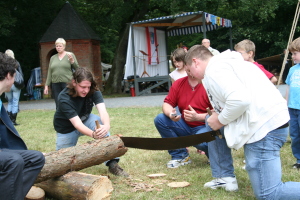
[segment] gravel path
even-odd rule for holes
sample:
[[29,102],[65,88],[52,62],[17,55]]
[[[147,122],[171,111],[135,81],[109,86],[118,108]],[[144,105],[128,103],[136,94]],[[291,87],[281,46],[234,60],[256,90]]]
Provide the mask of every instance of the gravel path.
[[[104,101],[107,108],[128,107],[149,107],[162,106],[164,98],[167,96],[165,95],[154,95],[152,96],[142,96],[130,97],[110,98],[105,98]],[[23,101],[19,103],[20,109],[21,110],[41,109],[45,109],[54,110],[55,106],[54,99],[45,99],[41,100]],[[5,107],[7,107],[7,103],[4,103]]]
[[[128,107],[151,107],[162,106],[164,98],[167,96],[165,95],[155,95],[151,96],[141,96],[131,97],[109,98],[105,98],[104,101],[106,105],[107,108]],[[55,109],[55,104],[53,99],[42,99],[44,100],[23,101],[19,103],[20,107],[20,110],[41,109]],[[285,96],[286,86],[287,85],[280,85],[278,89],[284,97]],[[7,107],[7,103],[4,103],[5,107]]]

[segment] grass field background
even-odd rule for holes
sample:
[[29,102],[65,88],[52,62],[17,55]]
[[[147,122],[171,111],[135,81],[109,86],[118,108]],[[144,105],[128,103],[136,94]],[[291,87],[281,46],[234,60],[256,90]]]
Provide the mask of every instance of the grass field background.
[[[173,199],[192,200],[202,199],[207,200],[237,200],[244,199],[248,200],[255,199],[252,190],[248,176],[245,170],[242,169],[244,157],[242,149],[232,151],[234,161],[235,173],[237,177],[239,188],[239,192],[227,192],[223,189],[213,190],[203,188],[204,183],[212,180],[210,168],[207,162],[206,156],[197,154],[195,147],[189,147],[192,164],[173,169],[166,168],[166,163],[171,159],[167,151],[153,151],[129,148],[126,154],[121,157],[120,166],[126,170],[131,175],[130,179],[115,176],[108,173],[108,168],[102,164],[82,170],[82,172],[98,175],[105,175],[109,177],[112,182],[114,190],[111,199],[118,200],[169,200]],[[28,148],[45,152],[55,151],[55,145],[56,135],[53,126],[53,120],[54,110],[24,110],[19,113],[17,120],[20,125],[16,127],[20,134],[27,144]],[[146,108],[134,107],[128,108],[108,108],[111,120],[111,135],[120,134],[127,136],[150,137],[160,137],[154,125],[153,120],[157,114],[161,113],[161,107],[150,107]],[[290,144],[288,141],[281,150],[281,154],[283,177],[283,181],[300,181],[298,170],[292,169],[295,160],[291,152]],[[170,188],[167,184],[171,182],[181,182],[183,181],[189,182],[190,186],[182,188]],[[164,177],[153,179],[148,178],[147,174],[166,173]],[[84,136],[79,139],[79,145],[93,139],[90,137]],[[92,111],[96,114],[96,110]]]

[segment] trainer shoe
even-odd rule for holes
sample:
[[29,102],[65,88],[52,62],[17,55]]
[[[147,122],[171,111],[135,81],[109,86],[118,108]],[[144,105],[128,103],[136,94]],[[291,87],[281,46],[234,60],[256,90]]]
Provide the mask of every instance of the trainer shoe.
[[[246,166],[245,164],[242,168],[242,169],[246,170]],[[243,163],[246,164],[246,162],[247,161],[243,160]]]
[[189,156],[186,157],[182,159],[176,160],[171,160],[167,163],[167,167],[170,168],[178,168],[180,166],[190,164],[192,162]]
[[218,178],[204,184],[204,187],[207,188],[215,189],[220,188],[225,188],[226,191],[236,191],[238,190],[238,186],[237,181],[235,177],[225,177],[221,178]]
[[293,165],[293,168],[300,169],[300,163],[297,163]]
[[117,176],[129,177],[129,174],[120,167],[117,162],[113,160],[114,161],[110,161],[108,164],[110,174],[111,173]]

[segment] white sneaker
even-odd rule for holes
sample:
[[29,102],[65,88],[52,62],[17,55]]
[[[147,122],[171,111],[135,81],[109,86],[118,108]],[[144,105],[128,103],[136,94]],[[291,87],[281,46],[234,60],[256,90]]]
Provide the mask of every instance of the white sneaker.
[[[246,166],[245,164],[242,168],[242,169],[246,170]],[[243,160],[243,163],[246,164],[246,162],[247,161]]]
[[238,186],[237,181],[235,177],[224,177],[222,178],[218,178],[204,184],[204,187],[214,189],[221,188],[225,188],[226,191],[236,191],[238,190]]
[[178,167],[183,165],[190,164],[192,162],[189,156],[188,156],[184,158],[179,160],[171,160],[167,163],[167,167],[170,168],[178,168]]

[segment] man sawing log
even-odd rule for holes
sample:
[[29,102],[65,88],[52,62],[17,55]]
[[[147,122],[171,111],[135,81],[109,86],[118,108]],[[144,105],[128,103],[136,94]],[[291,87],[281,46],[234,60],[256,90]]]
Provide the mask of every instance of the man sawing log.
[[116,135],[101,139],[94,140],[77,146],[66,148],[48,153],[45,155],[46,161],[44,166],[36,180],[37,183],[56,177],[61,176],[71,171],[75,171],[96,165],[98,165],[112,158],[124,155],[127,151],[127,147],[152,150],[164,150],[180,148],[197,144],[198,143],[213,141],[217,135],[215,131],[211,131],[198,135],[187,136],[176,138],[150,138],[128,137],[120,137]]

